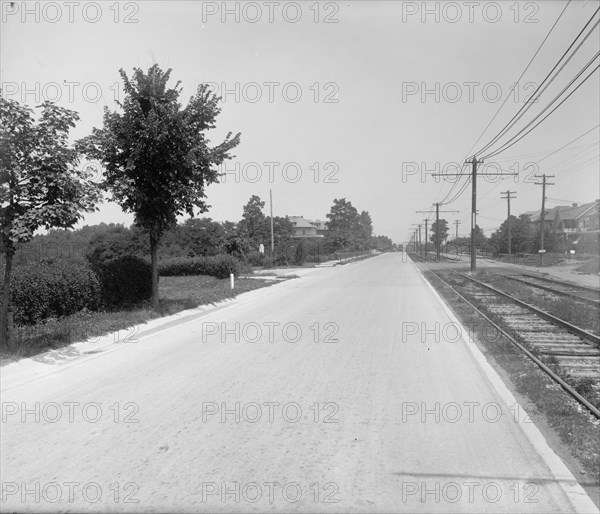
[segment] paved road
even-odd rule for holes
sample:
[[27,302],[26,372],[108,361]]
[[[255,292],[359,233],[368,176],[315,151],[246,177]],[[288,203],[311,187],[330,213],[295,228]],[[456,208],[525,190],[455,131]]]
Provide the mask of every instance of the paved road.
[[487,368],[475,348],[460,337],[459,329],[411,262],[403,262],[400,254],[386,254],[357,264],[317,270],[301,278],[251,293],[230,306],[140,338],[138,343],[119,344],[66,365],[52,365],[56,372],[29,381],[24,367],[20,386],[13,379],[3,382],[2,460],[3,510],[57,511],[256,512],[564,512],[595,509],[536,430]]

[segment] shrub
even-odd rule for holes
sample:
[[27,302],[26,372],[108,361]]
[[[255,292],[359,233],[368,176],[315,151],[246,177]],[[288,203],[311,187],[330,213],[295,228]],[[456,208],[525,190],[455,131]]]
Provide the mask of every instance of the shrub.
[[23,264],[14,267],[11,276],[11,296],[9,309],[14,313],[14,320],[16,324],[32,324],[50,317],[59,317],[72,314],[85,308],[89,310],[95,310],[100,307],[101,295],[100,282],[90,267],[82,263],[72,262],[59,262],[44,261]]
[[237,276],[244,271],[244,267],[241,261],[230,255],[220,255],[215,256],[184,258],[173,258],[159,263],[159,276],[177,276],[206,275],[213,276],[217,278],[228,278],[231,273]]
[[265,255],[264,253],[256,252],[252,252],[247,255],[245,259],[249,266],[264,266],[270,263],[269,259]]
[[91,262],[92,268],[99,278],[102,289],[102,296],[103,304],[108,308],[112,309],[131,306],[149,299],[152,295],[152,280],[151,265],[141,257],[127,256],[122,256],[105,261],[97,260]]

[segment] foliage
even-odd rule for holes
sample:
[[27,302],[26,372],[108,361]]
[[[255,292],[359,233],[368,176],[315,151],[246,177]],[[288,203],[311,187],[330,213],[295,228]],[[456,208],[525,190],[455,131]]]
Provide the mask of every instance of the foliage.
[[152,296],[151,267],[147,261],[139,257],[125,255],[104,261],[99,259],[90,261],[90,265],[99,278],[102,289],[102,297],[103,305],[110,309],[133,306],[147,300]]
[[77,169],[79,154],[68,142],[69,131],[79,119],[78,113],[57,106],[47,101],[42,104],[39,120],[35,122],[32,110],[12,100],[6,99],[0,94],[0,193],[0,247],[6,258],[2,305],[0,312],[0,340],[4,340],[6,316],[10,294],[12,260],[17,244],[29,242],[38,228],[71,227],[82,217],[82,211],[93,211],[100,196],[98,189],[90,180],[92,174],[85,169]]
[[89,267],[82,263],[52,262],[44,261],[24,264],[15,268],[11,278],[11,294],[10,305],[13,312],[15,324],[31,324],[52,317],[59,317],[72,314],[83,309],[94,310],[99,309],[101,293],[99,280]]
[[295,257],[294,263],[297,265],[303,265],[305,261],[306,257],[306,253],[305,241],[301,240],[300,240],[296,246]]
[[242,219],[238,224],[238,235],[246,239],[253,250],[258,250],[260,243],[264,244],[270,237],[270,228],[265,224],[266,218],[262,211],[266,203],[260,199],[260,197],[253,195],[243,209]]
[[482,229],[476,223],[475,228],[475,245],[479,248],[484,247],[488,241],[488,239],[485,235]]
[[264,253],[256,252],[250,252],[244,257],[249,266],[261,267],[269,264],[269,260]]
[[325,216],[328,218],[327,226],[328,228],[327,237],[327,242],[334,251],[339,249],[353,247],[357,238],[358,228],[358,220],[359,216],[355,207],[348,201],[344,198],[340,199],[335,199],[329,213]]
[[[513,215],[510,216],[511,226],[511,247],[513,253],[532,253],[538,249],[537,235],[528,215],[522,213],[518,218]],[[508,253],[508,220],[505,220],[499,228],[494,232],[490,238],[490,243],[501,253]]]
[[[285,217],[274,216],[273,219],[274,246],[284,246],[288,245],[293,241],[294,227],[292,222],[287,216]],[[270,217],[266,217],[265,224],[270,234]],[[270,235],[269,238],[265,243],[265,248],[270,247]]]
[[359,250],[369,249],[373,247],[372,234],[373,230],[371,217],[367,211],[362,211],[359,215],[357,210],[351,203],[344,198],[340,199],[334,199],[330,212],[326,215],[329,221],[327,223],[328,231],[326,235],[326,250],[330,252],[335,252],[342,249]]
[[438,221],[434,221],[431,225],[430,232],[430,241],[437,245],[441,245],[447,239],[449,230],[447,221],[444,219],[439,219],[439,229],[438,226]]
[[370,215],[367,211],[362,211],[358,219],[358,228],[357,239],[356,243],[357,249],[363,250],[372,248],[372,231],[373,233],[372,221]]
[[142,238],[143,234],[139,228],[135,227],[128,229],[120,225],[104,233],[97,234],[92,237],[87,246],[86,258],[90,263],[105,262],[121,257],[130,256],[140,256],[147,255],[148,251],[148,243]]
[[[199,256],[216,255],[225,251],[226,239],[226,231],[222,224],[212,221],[211,218],[205,218],[197,219],[194,218],[186,220],[183,224],[178,225],[177,229],[171,232],[177,233],[178,239],[182,247],[186,249],[189,256]],[[164,239],[166,239],[171,234],[167,234]]]
[[373,243],[374,249],[381,252],[385,252],[394,251],[394,245],[392,241],[389,237],[381,235],[373,237]]
[[216,118],[222,110],[218,106],[220,98],[212,93],[206,84],[200,85],[186,107],[182,109],[179,100],[181,90],[178,81],[174,88],[167,88],[171,70],[163,71],[155,64],[146,73],[136,67],[131,80],[121,68],[120,73],[124,84],[125,98],[123,103],[117,102],[122,112],[111,112],[105,108],[103,129],[93,129],[92,135],[78,142],[88,155],[100,160],[105,166],[105,186],[125,211],[135,213],[135,223],[149,235],[152,266],[153,306],[158,307],[158,245],[164,233],[175,226],[177,217],[186,213],[193,218],[195,209],[203,213],[207,210],[205,186],[218,181],[218,166],[231,157],[230,151],[239,144],[240,134],[233,136],[230,132],[218,146],[210,147],[205,132],[215,127]]
[[218,256],[183,258],[178,258],[170,259],[160,263],[159,268],[159,272],[161,276],[178,276],[207,275],[219,278],[229,278],[230,274],[239,275],[244,269],[242,262],[231,255],[218,255]]
[[[242,219],[237,225],[237,236],[243,240],[248,248],[245,253],[241,253],[242,257],[251,252],[258,251],[261,244],[264,245],[265,251],[269,251],[271,239],[271,217],[263,214],[262,210],[266,204],[258,196],[253,195],[244,207]],[[275,246],[283,246],[289,244],[293,235],[293,223],[286,217],[284,218],[275,216],[273,219],[273,236]]]

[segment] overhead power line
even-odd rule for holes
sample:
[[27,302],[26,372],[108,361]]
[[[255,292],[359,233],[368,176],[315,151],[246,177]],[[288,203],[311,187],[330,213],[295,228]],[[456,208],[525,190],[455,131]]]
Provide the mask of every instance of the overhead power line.
[[[572,91],[545,116],[528,130],[525,130],[548,109],[559,97],[559,95],[524,128],[500,148],[491,154],[487,154],[484,158],[488,159],[495,156],[516,144],[541,124],[551,115],[577,91],[600,67],[600,65],[597,65]],[[600,54],[600,52],[598,52],[593,59],[586,66],[583,71],[588,68],[591,64]],[[572,80],[560,94],[562,94],[566,89],[572,85],[573,81]],[[575,78],[574,80],[580,76],[581,72]],[[518,137],[521,133],[522,135]]]
[[[571,0],[569,0],[548,32],[545,37],[540,44],[538,48],[517,80],[515,84],[515,88],[519,84],[521,80],[532,64],[556,26],[570,4]],[[471,154],[472,150],[479,142],[496,118],[510,97],[511,95],[509,94],[502,103],[492,118],[471,148],[467,154],[467,155]]]
[[[564,66],[559,69],[557,73],[553,75],[554,71],[560,66],[562,62],[599,12],[599,7],[590,18],[553,67],[536,89],[531,96],[531,100],[538,99],[541,94],[546,88],[556,77],[562,70]],[[523,105],[511,119],[509,120],[495,137],[475,154],[481,154],[486,151],[511,129],[514,125],[525,113],[533,104],[533,100]],[[583,43],[595,29],[600,22],[596,22],[578,46],[568,58],[564,65],[577,53]]]
[[563,89],[554,98],[545,108],[522,129],[497,150],[484,156],[487,159],[500,153],[511,147],[522,139],[532,131],[544,121],[581,87],[600,67],[600,65],[596,66],[582,81],[545,116],[538,122],[531,126],[534,122],[548,110],[574,83],[593,63],[600,55],[600,50],[594,56]]

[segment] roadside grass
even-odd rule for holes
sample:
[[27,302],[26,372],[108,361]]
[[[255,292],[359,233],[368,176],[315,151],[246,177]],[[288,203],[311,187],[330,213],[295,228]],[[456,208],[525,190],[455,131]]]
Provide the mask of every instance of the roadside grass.
[[538,308],[558,318],[597,335],[600,335],[600,320],[597,307],[576,299],[564,297],[553,296],[543,290],[512,281],[494,273],[483,271],[476,274],[478,280],[488,283],[494,287]]
[[129,310],[96,312],[84,311],[58,319],[53,318],[34,325],[16,327],[14,338],[11,345],[0,349],[0,366],[22,358],[31,357],[48,350],[63,347],[73,343],[113,333],[116,341],[133,336],[137,326],[151,320],[203,305],[213,304],[237,296],[242,293],[273,285],[282,281],[241,278],[235,279],[235,288],[231,291],[229,279],[219,279],[208,275],[178,277],[161,277],[159,281],[159,295],[160,299],[158,311],[154,311],[147,302]]
[[[579,480],[584,484],[596,487],[600,479],[600,451],[598,447],[598,441],[600,437],[600,423],[546,374],[506,338],[430,273],[425,272],[426,277],[454,312],[461,322],[470,328],[470,332],[488,360],[491,360],[495,368],[512,383],[514,390],[526,400],[520,402],[528,414],[530,419],[524,422],[535,422],[543,432],[546,425],[552,429],[579,464]],[[478,301],[471,301],[479,308]],[[583,473],[590,478],[582,478]]]

